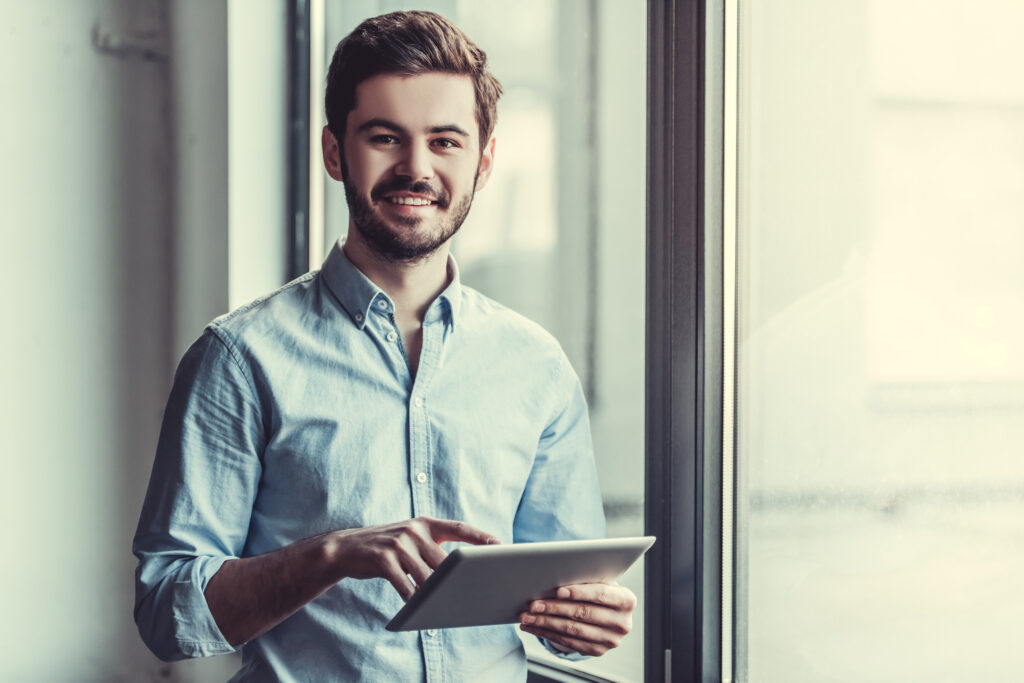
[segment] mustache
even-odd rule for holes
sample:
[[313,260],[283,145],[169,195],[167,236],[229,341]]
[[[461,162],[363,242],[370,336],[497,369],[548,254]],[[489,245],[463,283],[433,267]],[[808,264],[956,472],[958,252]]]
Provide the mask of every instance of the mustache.
[[383,180],[373,187],[370,194],[372,201],[379,201],[386,194],[400,191],[409,192],[422,195],[437,203],[442,208],[448,207],[450,197],[440,188],[436,188],[426,181],[412,181],[406,178],[396,177]]

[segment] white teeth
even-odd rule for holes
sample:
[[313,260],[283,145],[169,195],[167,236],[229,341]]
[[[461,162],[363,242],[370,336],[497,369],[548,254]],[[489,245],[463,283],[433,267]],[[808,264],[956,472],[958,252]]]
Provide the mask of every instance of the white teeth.
[[409,197],[391,197],[387,200],[394,204],[418,206],[423,206],[430,205],[432,202],[426,199]]

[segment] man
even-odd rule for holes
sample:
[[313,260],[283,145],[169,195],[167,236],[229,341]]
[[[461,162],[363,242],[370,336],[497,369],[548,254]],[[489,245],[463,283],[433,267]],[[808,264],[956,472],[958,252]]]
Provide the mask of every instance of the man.
[[[133,550],[139,558],[135,619],[148,646],[164,660],[226,653],[242,646],[243,666],[234,680],[464,680],[480,674],[486,681],[524,680],[526,658],[512,625],[391,634],[383,627],[445,556],[441,542],[494,543],[598,537],[604,532],[585,405],[578,381],[557,343],[538,327],[461,284],[448,246],[493,169],[495,144],[491,137],[500,85],[486,70],[486,56],[449,22],[431,13],[408,11],[367,20],[338,46],[328,76],[323,158],[330,177],[344,183],[351,215],[347,238],[334,247],[322,269],[212,323],[180,361]],[[557,599],[535,601],[519,626],[559,653],[594,655],[616,646],[629,630],[636,596],[622,586],[598,584],[563,587]]]

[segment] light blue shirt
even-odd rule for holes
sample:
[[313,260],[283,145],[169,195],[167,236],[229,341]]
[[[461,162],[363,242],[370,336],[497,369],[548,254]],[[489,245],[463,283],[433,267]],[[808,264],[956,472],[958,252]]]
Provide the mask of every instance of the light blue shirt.
[[[603,537],[604,524],[585,402],[578,379],[557,342],[538,326],[462,284],[453,258],[449,263],[451,283],[426,311],[418,373],[412,378],[389,297],[353,266],[337,244],[321,269],[211,323],[181,360],[166,411],[154,467],[133,548],[138,559],[135,618],[144,641],[159,657],[168,660],[233,652],[209,612],[202,590],[226,560],[269,552],[298,540],[333,530],[389,523],[420,515],[465,521],[500,538],[503,543]],[[232,681],[525,681],[525,655],[514,625],[392,633],[383,627],[404,603],[386,579],[343,580],[266,634],[241,647],[243,666]]]

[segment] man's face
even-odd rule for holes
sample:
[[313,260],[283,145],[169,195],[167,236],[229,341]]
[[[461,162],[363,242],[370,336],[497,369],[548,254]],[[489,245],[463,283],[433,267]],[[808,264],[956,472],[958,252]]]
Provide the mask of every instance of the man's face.
[[482,187],[491,170],[493,144],[480,153],[473,83],[468,76],[431,73],[407,77],[384,74],[373,77],[356,86],[356,108],[348,114],[343,148],[347,170],[344,180],[352,224],[371,250],[388,261],[413,261],[433,253],[453,236],[467,216],[475,190]]

